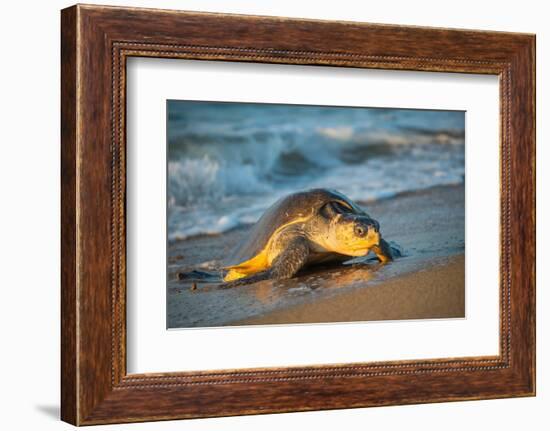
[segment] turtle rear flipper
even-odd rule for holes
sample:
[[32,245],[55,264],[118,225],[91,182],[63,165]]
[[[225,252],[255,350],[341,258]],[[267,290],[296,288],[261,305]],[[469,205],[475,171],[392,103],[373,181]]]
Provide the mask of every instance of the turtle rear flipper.
[[243,278],[262,271],[268,266],[267,259],[267,255],[265,250],[255,256],[253,258],[239,264],[223,268],[229,271],[227,273],[224,277],[224,281],[228,282],[231,281]]
[[272,279],[279,280],[292,278],[306,263],[310,252],[307,240],[303,237],[297,237],[287,244],[286,249],[276,257],[269,269],[262,271],[250,276],[241,278],[221,284],[219,288],[229,288],[253,283],[264,280]]

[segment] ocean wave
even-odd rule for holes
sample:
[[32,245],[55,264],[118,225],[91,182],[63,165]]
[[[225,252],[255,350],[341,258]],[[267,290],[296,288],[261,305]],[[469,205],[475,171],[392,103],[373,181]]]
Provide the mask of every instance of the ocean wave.
[[[452,138],[442,132],[432,135],[433,139],[428,140],[425,135],[415,136],[403,136],[387,133],[371,133],[368,138],[349,140],[336,144],[332,142],[319,142],[319,138],[311,137],[307,139],[282,142],[281,137],[267,144],[261,145],[251,140],[245,143],[241,143],[239,148],[234,148],[229,144],[215,144],[194,157],[183,154],[179,157],[172,157],[168,163],[168,178],[169,204],[183,206],[194,205],[199,203],[216,201],[232,195],[253,195],[269,193],[282,184],[291,182],[305,185],[315,177],[322,176],[335,169],[355,165],[360,165],[382,157],[389,166],[377,168],[387,172],[398,168],[394,166],[394,161],[399,162],[401,169],[406,162],[427,163],[425,162],[443,163],[451,157],[460,168],[463,163],[463,149],[440,149],[441,144],[457,145],[456,138]],[[413,167],[412,172],[418,169]]]
[[206,156],[199,159],[184,159],[176,161],[168,161],[168,200],[169,206],[176,206],[187,207],[220,201],[229,196],[241,194],[257,194],[270,192],[270,186],[258,178],[257,173],[251,165],[228,165]]
[[393,110],[365,112],[358,110],[345,115],[336,108],[329,112],[320,109],[316,116],[306,109],[299,115],[291,108],[265,109],[264,115],[248,106],[236,111],[213,104],[202,109],[169,113],[169,158],[168,165],[169,241],[205,234],[218,234],[256,221],[266,208],[284,194],[313,187],[327,187],[337,189],[354,200],[369,201],[390,197],[403,192],[418,190],[434,186],[461,183],[464,178],[464,116],[440,112],[423,115],[416,112]]

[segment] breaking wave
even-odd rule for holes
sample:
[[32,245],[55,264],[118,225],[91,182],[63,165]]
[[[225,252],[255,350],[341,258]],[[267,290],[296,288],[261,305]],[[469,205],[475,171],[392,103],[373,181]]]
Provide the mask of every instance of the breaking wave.
[[354,200],[367,201],[390,197],[402,192],[418,190],[439,185],[456,184],[464,181],[464,113],[452,111],[428,111],[383,109],[300,107],[295,106],[188,102],[169,102],[168,137],[168,168],[169,240],[182,239],[195,235],[220,233],[239,226],[255,222],[265,209],[282,195],[301,189],[327,187],[339,190]]

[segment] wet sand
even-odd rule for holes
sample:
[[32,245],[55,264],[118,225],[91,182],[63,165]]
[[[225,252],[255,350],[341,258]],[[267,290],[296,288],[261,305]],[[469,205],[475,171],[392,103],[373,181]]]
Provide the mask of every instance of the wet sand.
[[310,268],[291,280],[279,281],[264,281],[231,289],[218,289],[215,283],[198,280],[177,281],[177,273],[200,269],[215,273],[219,270],[220,262],[247,233],[247,228],[233,230],[221,235],[197,237],[171,243],[168,250],[168,328],[179,328],[268,324],[305,323],[464,317],[464,186],[439,187],[372,203],[361,203],[373,217],[380,222],[383,236],[403,249],[405,256],[385,265],[371,259],[363,259],[352,264]]
[[464,255],[452,258],[423,270],[378,282],[373,281],[371,288],[355,289],[345,294],[320,299],[316,301],[271,312],[236,322],[239,325],[339,322],[344,321],[367,321],[436,318],[457,318],[464,317]]

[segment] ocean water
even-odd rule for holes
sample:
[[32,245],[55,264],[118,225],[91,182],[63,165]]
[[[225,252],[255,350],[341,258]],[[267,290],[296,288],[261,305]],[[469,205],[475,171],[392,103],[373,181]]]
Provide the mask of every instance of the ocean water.
[[439,185],[458,184],[464,182],[465,116],[464,111],[443,111],[373,108],[362,108],[182,101],[168,101],[168,236],[170,241],[206,234],[217,234],[256,221],[267,207],[283,195],[308,188],[325,187],[338,190],[354,200],[364,202],[388,198],[404,192],[421,190]]

